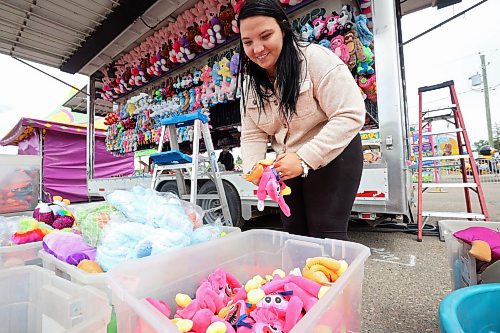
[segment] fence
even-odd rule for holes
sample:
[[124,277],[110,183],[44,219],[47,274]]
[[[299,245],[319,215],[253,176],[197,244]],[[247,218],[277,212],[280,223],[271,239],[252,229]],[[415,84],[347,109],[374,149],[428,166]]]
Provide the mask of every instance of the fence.
[[[462,182],[462,177],[460,161],[446,160],[441,163],[437,162],[435,166],[437,171],[438,172],[434,172],[434,165],[423,165],[423,182],[430,182],[447,183]],[[500,158],[490,159],[478,158],[480,159],[476,159],[477,169],[482,183],[500,183]],[[473,182],[472,171],[470,164],[466,162],[466,168],[469,182]],[[416,183],[418,170],[416,168],[412,168],[413,182]]]

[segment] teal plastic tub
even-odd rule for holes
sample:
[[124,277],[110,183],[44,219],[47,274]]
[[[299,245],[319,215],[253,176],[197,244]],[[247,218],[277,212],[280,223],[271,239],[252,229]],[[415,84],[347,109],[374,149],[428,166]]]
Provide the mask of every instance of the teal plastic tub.
[[444,298],[440,305],[439,310],[440,329],[442,333],[496,333],[500,332],[500,283],[495,283],[491,284],[486,284],[471,286],[454,291]]

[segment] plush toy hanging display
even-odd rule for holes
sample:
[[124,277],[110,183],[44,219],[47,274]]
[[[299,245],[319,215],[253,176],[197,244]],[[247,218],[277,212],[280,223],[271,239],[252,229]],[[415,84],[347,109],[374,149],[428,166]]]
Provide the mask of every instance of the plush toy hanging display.
[[[220,59],[206,64],[201,68],[189,70],[165,83],[163,87],[153,90],[150,95],[144,94],[130,99],[116,111],[107,115],[104,122],[108,126],[106,140],[106,149],[118,155],[124,154],[138,150],[142,145],[157,144],[160,138],[160,123],[162,119],[194,111],[201,108],[208,108],[218,104],[234,101],[240,97],[240,91],[236,87],[239,59],[239,53],[234,50],[229,50],[228,56],[224,56]],[[190,127],[178,129],[179,142],[193,141],[193,131]],[[168,141],[167,135],[164,141]]]
[[[227,55],[207,63],[200,68],[192,68],[177,76],[168,78],[162,87],[153,90],[147,95],[143,94],[128,101],[117,110],[107,115],[104,122],[108,126],[106,140],[106,149],[118,156],[159,143],[160,137],[160,123],[162,119],[185,113],[189,113],[202,107],[209,108],[221,103],[233,102],[240,97],[240,92],[236,85],[239,61],[238,49],[234,49]],[[191,61],[197,53],[203,52],[223,43],[237,33],[236,19],[243,2],[236,0],[203,0],[179,16],[176,21],[160,29],[103,71],[104,77],[104,84],[101,95],[103,99],[114,100],[127,93],[135,87],[146,84],[155,77],[164,75],[179,65]],[[294,26],[302,39],[327,47],[340,57],[348,66],[367,100],[376,103],[376,90],[375,59],[373,51],[373,37],[369,15],[369,1],[362,1],[361,10],[366,14],[356,15],[350,5],[341,6],[339,13],[334,11],[323,16],[317,16],[299,26]],[[193,140],[193,129],[183,128],[177,134],[180,142]],[[296,5],[302,1],[282,1],[283,7]],[[168,141],[167,134],[163,141]]]

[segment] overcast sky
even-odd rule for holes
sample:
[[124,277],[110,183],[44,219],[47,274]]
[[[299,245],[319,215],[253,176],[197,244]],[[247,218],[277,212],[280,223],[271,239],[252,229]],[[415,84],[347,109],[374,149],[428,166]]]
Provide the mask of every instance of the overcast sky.
[[[487,139],[484,97],[483,92],[472,90],[468,77],[481,72],[481,67],[479,53],[484,53],[489,64],[487,67],[490,90],[490,100],[492,123],[500,123],[500,116],[498,111],[500,107],[500,37],[500,25],[496,24],[500,11],[500,0],[490,0],[457,19],[410,43],[404,49],[410,122],[415,123],[418,118],[418,101],[417,88],[442,82],[451,79],[455,80],[459,100],[472,142],[482,139]],[[70,89],[63,84],[7,56],[0,55],[0,67],[2,71],[2,79],[0,83],[0,139],[18,122],[21,117],[42,118],[53,112],[67,99]],[[403,17],[403,40],[407,40],[421,32],[480,1],[478,0],[464,0],[461,4],[442,9],[431,8]],[[80,75],[70,75],[46,66],[36,66],[80,88],[86,84],[87,78]],[[438,96],[429,96],[429,100],[438,105],[448,104],[442,94]],[[17,148],[9,147],[0,147],[0,153],[15,153]]]
[[[473,89],[468,78],[477,73],[481,73],[480,53],[485,54],[487,64],[487,75],[490,94],[490,103],[492,124],[500,123],[499,111],[500,105],[500,27],[497,23],[500,11],[500,0],[491,0],[482,4],[463,15],[422,37],[404,46],[407,86],[407,93],[410,121],[415,124],[418,120],[418,87],[431,85],[450,80],[454,80],[458,94],[458,98],[470,138],[472,142],[482,139],[487,140],[485,104],[483,92],[475,90],[482,89],[482,85]],[[404,41],[408,40],[431,27],[479,2],[478,0],[463,0],[461,4],[441,9],[430,8],[404,17],[402,23]],[[427,101],[436,101],[430,105],[436,106],[449,105],[449,93],[443,90],[439,95],[426,94]]]

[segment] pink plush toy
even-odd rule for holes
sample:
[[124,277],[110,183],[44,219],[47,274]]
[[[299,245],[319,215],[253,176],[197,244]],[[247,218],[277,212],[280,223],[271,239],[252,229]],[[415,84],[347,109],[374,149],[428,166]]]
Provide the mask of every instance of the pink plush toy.
[[178,310],[176,314],[179,317],[186,319],[192,319],[199,310],[204,309],[209,309],[214,314],[218,313],[229,301],[232,297],[235,290],[241,289],[241,284],[234,276],[220,268],[209,275],[208,279],[202,282],[196,292],[196,298],[187,306],[183,309]]
[[325,19],[321,16],[313,20],[312,24],[314,33],[314,36],[317,41],[321,40],[324,31],[325,25]]
[[262,211],[264,208],[264,200],[268,194],[272,200],[278,203],[279,206],[286,216],[290,216],[290,209],[284,200],[283,195],[287,195],[291,193],[291,189],[285,185],[274,168],[272,160],[261,160],[254,166],[250,173],[243,176],[247,181],[252,181],[259,180],[259,186],[257,191],[258,203],[258,209]]
[[[289,332],[303,316],[303,310],[309,311],[317,301],[321,286],[317,283],[302,277],[291,275],[284,278],[275,275],[272,280],[261,287],[266,296],[257,303],[256,309],[249,314],[255,321],[252,332],[260,333],[264,332]],[[275,327],[276,331],[270,330],[268,325]]]
[[[224,320],[232,326],[236,328],[237,333],[248,333],[252,332],[252,327],[255,322],[249,316],[249,309],[246,302],[242,300],[231,303],[232,304],[227,308],[227,312],[224,316]],[[245,290],[244,287],[240,289]],[[219,312],[219,317],[221,314]]]
[[331,40],[330,45],[331,50],[346,64],[349,62],[350,56],[349,52],[346,45],[344,43],[344,37],[340,35],[338,35]]
[[325,18],[324,34],[330,38],[338,31],[342,29],[342,28],[338,23],[338,14],[335,12],[331,12],[333,13]]
[[259,200],[258,205],[259,210],[263,210],[263,202],[268,195],[273,201],[277,202],[279,206],[282,211],[287,217],[291,215],[290,208],[286,203],[283,197],[282,193],[287,187],[284,183],[280,178],[273,165],[270,165],[265,168],[261,178],[260,179],[259,186],[257,192],[257,196]]
[[469,253],[477,259],[482,261],[489,262],[492,260],[500,260],[500,231],[498,231],[483,227],[469,227],[469,228],[455,232],[453,235],[457,238],[473,246],[469,252]]
[[164,302],[160,300],[155,299],[150,297],[148,297],[144,299],[147,301],[157,309],[163,314],[167,317],[169,317],[171,314],[171,310],[169,306]]

